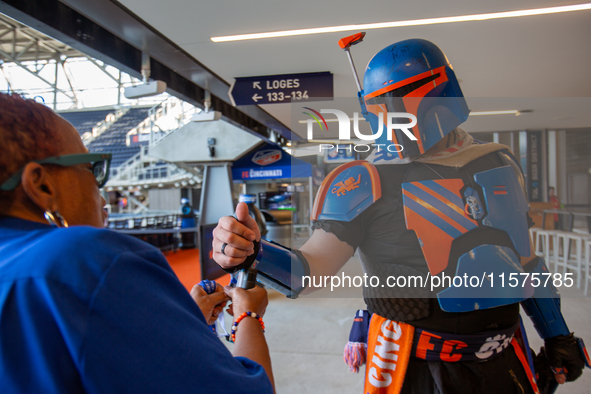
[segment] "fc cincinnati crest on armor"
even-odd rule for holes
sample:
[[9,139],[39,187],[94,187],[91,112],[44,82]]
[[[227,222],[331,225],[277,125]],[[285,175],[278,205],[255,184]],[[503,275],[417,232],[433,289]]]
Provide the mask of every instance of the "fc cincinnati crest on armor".
[[253,156],[252,161],[258,165],[265,166],[276,162],[280,160],[282,156],[281,150],[273,149],[268,150],[263,150],[258,152]]
[[336,193],[338,197],[346,195],[346,193],[358,188],[361,182],[361,174],[359,174],[356,182],[355,177],[350,177],[343,181],[337,183],[333,185],[331,192],[334,194]]

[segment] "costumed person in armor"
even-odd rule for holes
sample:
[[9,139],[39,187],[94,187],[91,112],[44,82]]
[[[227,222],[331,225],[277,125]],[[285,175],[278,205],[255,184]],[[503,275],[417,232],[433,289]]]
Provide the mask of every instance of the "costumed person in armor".
[[[533,254],[528,230],[531,225],[521,169],[507,146],[477,141],[459,127],[468,118],[469,110],[451,65],[442,51],[430,41],[411,39],[390,45],[376,54],[366,67],[363,90],[358,93],[362,111],[376,138],[376,148],[366,160],[346,163],[329,174],[317,194],[312,215],[314,234],[299,251],[291,251],[291,265],[313,276],[335,275],[357,249],[366,275],[379,278],[381,286],[366,286],[362,289],[368,311],[358,311],[353,328],[362,338],[352,338],[358,349],[347,349],[352,368],[356,369],[366,360],[365,393],[525,393],[552,392],[558,383],[575,380],[581,375],[584,364],[581,341],[570,332],[561,314],[558,295],[552,283],[529,282],[515,287],[500,284],[501,278],[518,277],[546,278],[549,273],[543,260]],[[269,253],[279,246],[260,240],[257,228],[239,205],[236,218],[221,218],[214,234],[214,259],[225,269],[244,264],[262,251],[262,258],[257,261],[259,273],[270,271],[279,263],[269,261]],[[546,343],[539,356],[532,355],[520,322],[520,303]],[[387,278],[429,278],[429,286],[392,287],[386,284]],[[483,285],[477,288],[451,285],[451,278],[482,277]],[[290,285],[296,293],[303,290],[294,273]],[[387,125],[409,123],[407,129],[388,129]],[[355,187],[342,190],[335,186],[355,183]],[[445,275],[449,281],[435,281]]]

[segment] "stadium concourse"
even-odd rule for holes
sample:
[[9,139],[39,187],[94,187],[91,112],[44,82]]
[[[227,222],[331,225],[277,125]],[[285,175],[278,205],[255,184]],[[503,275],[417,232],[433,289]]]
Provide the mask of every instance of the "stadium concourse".
[[[271,353],[278,392],[298,394],[303,393],[360,393],[363,387],[363,375],[349,372],[348,367],[343,361],[343,347],[347,342],[354,312],[364,307],[361,289],[340,289],[333,291],[326,289],[293,301],[269,289],[269,304],[265,318],[267,328],[266,333]],[[113,165],[111,169],[114,174],[131,159],[142,155],[142,144],[129,144],[128,133],[148,120],[151,107],[141,106],[122,109],[118,107],[64,111],[59,113],[77,128],[91,152],[113,152]],[[562,289],[562,309],[571,329],[584,338],[591,338],[591,330],[585,318],[591,314],[591,304],[579,288]],[[168,261],[187,290],[201,279],[198,249],[180,250],[177,245],[171,248],[156,244],[164,251]],[[591,380],[591,375],[583,374],[582,378],[557,391],[577,394],[587,393]],[[344,266],[344,273],[352,277],[363,275],[356,255]],[[538,350],[543,344],[536,334],[528,318],[524,317],[532,348]],[[223,286],[230,281],[229,274],[217,279]],[[126,218],[121,228],[112,227],[117,231],[130,227]],[[179,221],[173,221],[168,228],[177,227]],[[304,239],[296,238],[294,244],[302,244]],[[225,319],[228,330],[230,319]],[[111,194],[119,189],[111,188]],[[232,345],[222,340],[231,349]],[[160,183],[163,178],[155,178]],[[121,189],[127,191],[127,187]]]
[[[332,291],[325,289],[293,301],[269,288],[269,305],[265,316],[266,334],[271,353],[278,392],[298,394],[303,393],[360,393],[363,388],[363,367],[360,374],[351,373],[343,360],[343,349],[348,340],[349,332],[355,311],[364,307],[361,289],[347,289],[339,288]],[[174,188],[174,182],[181,178],[173,178],[171,170],[161,171],[162,166],[173,165],[146,156],[146,138],[130,138],[140,135],[150,123],[151,109],[159,105],[124,107],[118,106],[61,111],[60,115],[74,125],[90,151],[95,152],[113,152],[112,171],[113,178],[105,188],[112,212],[110,227],[117,231],[142,228],[147,229],[170,230],[169,238],[143,238],[161,249],[177,275],[187,290],[201,280],[199,249],[179,249],[178,240],[173,230],[179,225],[178,211],[158,212],[167,219],[159,221],[149,209],[137,209],[141,201],[135,207],[138,214],[131,220],[129,214],[135,209],[119,207],[117,199],[121,196],[133,197],[131,190],[142,193],[149,189],[148,183],[157,189],[159,184]],[[587,323],[587,318],[591,313],[591,304],[580,288],[561,289],[563,312],[572,330],[584,338],[591,339],[591,329]],[[587,393],[591,380],[591,374],[584,374],[579,380],[562,388],[557,392]],[[355,255],[345,266],[343,272],[350,277],[363,275],[358,259]],[[537,350],[544,344],[536,334],[528,318],[524,315],[524,321],[530,336],[530,346]],[[223,285],[230,282],[229,274],[217,279]],[[300,237],[292,239],[295,246],[300,245],[306,240]],[[117,210],[125,210],[127,215],[119,216]],[[226,325],[228,330],[231,319],[227,318]],[[222,340],[231,350],[232,344]],[[131,175],[128,167],[135,167]]]
[[[343,349],[348,340],[349,332],[355,310],[364,308],[361,289],[350,289],[338,288],[333,291],[325,289],[296,300],[288,299],[269,288],[269,304],[265,318],[267,328],[266,333],[271,353],[278,392],[298,394],[303,393],[360,393],[363,388],[363,368],[360,374],[351,373],[343,360]],[[122,111],[118,107],[64,111],[59,114],[75,126],[91,152],[112,152],[114,157],[112,171],[116,175],[119,168],[132,158],[142,156],[142,144],[129,144],[128,133],[148,119],[150,107],[129,107]],[[562,309],[571,329],[584,338],[591,338],[591,329],[585,320],[591,313],[591,304],[579,288],[562,289]],[[171,266],[187,290],[201,279],[201,273],[198,249],[180,250],[177,244],[171,248],[154,243],[163,250]],[[591,375],[585,373],[579,380],[559,389],[558,392],[587,393],[591,380]],[[344,267],[343,272],[350,277],[363,275],[356,255]],[[529,333],[531,347],[537,350],[544,344],[536,334],[528,318],[524,315],[524,322]],[[117,228],[112,225],[115,231],[129,228],[128,219],[124,219],[122,225]],[[230,281],[229,274],[217,279],[223,286]],[[294,244],[302,244],[304,239],[296,238]],[[119,219],[112,219],[112,223],[121,223]],[[231,350],[232,344],[222,340]],[[119,189],[111,188],[109,193],[114,193]],[[226,326],[228,330],[230,319],[226,319]],[[177,227],[176,220],[169,228]],[[127,188],[120,187],[125,192]]]
[[[351,33],[256,41],[240,45],[215,43],[210,38],[232,32],[263,30],[272,25],[300,26],[300,17],[312,26],[336,26],[342,23],[385,18],[392,13],[403,19],[510,10],[501,4],[454,1],[444,7],[424,7],[416,1],[404,7],[386,2],[372,12],[360,13],[358,6],[339,6],[339,12],[328,12],[332,2],[287,2],[278,6],[291,11],[279,13],[263,2],[234,2],[231,8],[217,6],[215,2],[163,1],[146,3],[132,0],[55,0],[0,0],[0,42],[0,89],[41,100],[75,126],[90,152],[113,152],[111,176],[103,191],[110,213],[108,228],[137,237],[160,248],[186,290],[201,280],[206,261],[211,264],[210,244],[198,231],[197,223],[213,226],[220,216],[230,215],[238,195],[250,187],[249,193],[274,193],[281,198],[283,190],[266,190],[267,182],[233,184],[231,175],[221,180],[233,162],[263,143],[276,143],[285,148],[303,142],[305,136],[292,133],[289,104],[258,105],[255,93],[252,105],[237,106],[229,96],[230,83],[241,77],[330,71],[334,76],[334,97],[346,97],[356,92],[348,63],[336,44],[337,39]],[[460,25],[448,24],[449,34],[435,26],[410,28],[408,34],[433,39],[453,55],[454,67],[470,95],[475,98],[504,98],[502,102],[477,103],[473,110],[509,109],[520,117],[480,116],[471,120],[478,139],[509,145],[525,166],[535,163],[544,182],[536,183],[538,211],[548,210],[545,188],[554,184],[566,204],[584,204],[589,211],[589,122],[579,122],[578,109],[588,116],[588,74],[583,69],[589,60],[584,31],[589,31],[588,14],[572,14],[551,19],[517,19]],[[266,335],[272,359],[278,393],[362,393],[364,368],[355,375],[342,360],[355,312],[365,307],[361,288],[337,287],[291,300],[269,288],[269,304],[265,315]],[[577,278],[586,282],[561,289],[563,313],[571,331],[591,344],[591,304],[586,290],[590,267],[582,272],[580,251]],[[122,97],[126,87],[145,85],[150,81],[167,83],[168,91],[180,98],[157,96],[148,104]],[[353,54],[360,69],[378,49],[392,41],[391,31],[375,29]],[[181,197],[191,201],[190,215],[200,215],[192,230],[198,248],[183,245]],[[205,196],[222,198],[215,184],[205,180],[219,179],[217,187],[228,186],[229,203],[222,214],[211,207],[196,211]],[[291,247],[300,247],[306,240],[309,211],[297,206],[299,216],[307,219],[298,227],[286,225]],[[590,393],[591,373],[587,370],[577,381],[558,388],[558,393]],[[191,118],[202,110],[218,121],[219,130],[199,130]],[[357,254],[343,267],[342,274],[351,277],[364,276]],[[527,316],[523,315],[531,347],[537,352],[543,344]],[[87,61],[106,82],[89,75],[72,78],[74,69]],[[93,98],[106,93],[108,83],[113,93],[109,102],[89,105]],[[239,143],[234,129],[225,134],[228,124],[257,142]],[[549,268],[562,274],[567,271],[568,255],[562,268],[548,258]],[[231,146],[243,147],[245,152],[224,156]],[[552,101],[553,111],[547,110],[543,98],[566,99]],[[314,198],[313,176],[309,176],[309,199]],[[539,254],[551,253],[549,237]],[[230,279],[228,274],[215,279],[224,286]],[[591,233],[591,220],[587,230],[575,225],[575,230]],[[321,163],[323,158],[314,154],[310,161]],[[26,78],[38,78],[34,89]],[[311,16],[308,6],[321,7]],[[552,253],[571,248],[554,246]],[[527,0],[528,7],[538,7],[533,0]],[[233,344],[220,339],[230,350]],[[226,315],[227,331],[232,320]]]

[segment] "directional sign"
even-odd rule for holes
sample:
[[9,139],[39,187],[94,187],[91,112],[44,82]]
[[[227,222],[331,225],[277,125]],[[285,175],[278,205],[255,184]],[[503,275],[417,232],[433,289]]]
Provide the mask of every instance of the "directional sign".
[[284,103],[291,103],[292,101],[305,100],[312,98],[326,98],[333,97],[333,74],[329,72],[317,72],[311,73],[291,74],[237,78],[230,88],[229,94],[232,101],[233,105],[250,105]]

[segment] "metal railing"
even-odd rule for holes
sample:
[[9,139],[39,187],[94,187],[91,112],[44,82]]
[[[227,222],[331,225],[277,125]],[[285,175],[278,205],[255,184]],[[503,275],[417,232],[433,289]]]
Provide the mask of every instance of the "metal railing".
[[149,109],[149,114],[147,118],[136,127],[128,132],[126,140],[127,145],[131,145],[131,136],[138,135],[138,141],[149,141],[149,145],[152,146],[169,134],[177,130],[186,124],[191,120],[193,114],[199,109],[174,97],[168,97],[167,99]]
[[193,185],[200,182],[199,174],[188,171],[172,163],[162,161],[149,156],[149,148],[159,141],[182,127],[190,121],[194,113],[199,111],[197,108],[174,97],[170,97],[149,109],[149,116],[135,128],[127,133],[127,144],[130,145],[130,136],[135,135],[149,135],[149,145],[142,146],[139,153],[133,156],[116,168],[111,168],[109,181],[106,187],[151,186],[156,184],[160,186],[169,185],[180,186]]
[[185,182],[189,184],[194,184],[197,182],[194,175],[172,163],[160,161],[148,155],[149,147],[143,146],[139,153],[135,155],[118,167],[110,169],[110,178],[106,186],[110,187],[159,184],[161,183],[170,184]]

